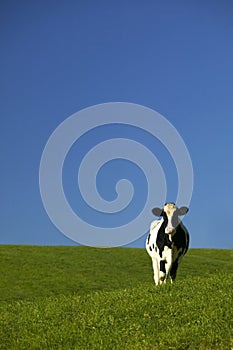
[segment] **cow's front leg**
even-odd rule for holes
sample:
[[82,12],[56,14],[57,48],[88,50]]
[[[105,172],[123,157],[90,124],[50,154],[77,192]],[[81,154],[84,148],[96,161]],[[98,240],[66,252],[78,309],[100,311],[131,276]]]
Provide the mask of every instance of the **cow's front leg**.
[[161,284],[166,283],[166,260],[161,259],[160,261],[159,272],[159,283]]
[[156,258],[152,258],[153,269],[154,273],[154,281],[157,286],[159,283],[159,273],[158,260]]
[[165,283],[169,275],[172,263],[172,253],[171,249],[170,249],[166,247],[163,252],[162,257],[160,261],[160,284]]
[[165,267],[166,271],[166,277],[167,279],[169,275],[171,270],[172,264],[172,251],[170,248],[168,252],[167,250],[166,259],[166,263]]

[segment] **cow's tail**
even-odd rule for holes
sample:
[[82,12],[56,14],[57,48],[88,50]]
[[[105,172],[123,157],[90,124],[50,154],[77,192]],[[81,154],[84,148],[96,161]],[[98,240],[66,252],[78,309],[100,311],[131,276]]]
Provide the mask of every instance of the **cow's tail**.
[[184,256],[187,252],[189,247],[190,241],[190,237],[188,232],[186,230],[186,246],[184,252]]

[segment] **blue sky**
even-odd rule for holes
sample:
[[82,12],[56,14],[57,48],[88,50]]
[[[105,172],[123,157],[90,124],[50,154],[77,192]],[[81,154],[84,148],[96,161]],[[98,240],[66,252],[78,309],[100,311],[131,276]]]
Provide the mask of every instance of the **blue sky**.
[[[96,104],[119,101],[140,104],[156,110],[171,122],[183,138],[191,156],[194,172],[194,190],[189,212],[184,221],[190,230],[192,247],[233,248],[233,165],[232,160],[233,92],[233,6],[231,1],[126,1],[99,1],[70,1],[66,2],[56,1],[9,1],[0,3],[1,50],[0,61],[1,78],[0,82],[1,96],[0,110],[1,122],[1,192],[0,201],[1,223],[0,244],[18,244],[63,245],[76,244],[58,231],[47,216],[41,200],[39,188],[39,168],[42,152],[49,137],[58,125],[75,112]],[[177,178],[174,166],[163,148],[155,142],[155,152],[162,165],[168,180],[168,200],[174,200],[177,184]],[[71,203],[75,206],[74,200],[75,186],[72,164],[77,161],[73,152],[66,159],[67,166],[64,172],[65,191]],[[143,173],[134,173],[133,164],[118,163],[120,169],[134,177],[136,182],[143,183]],[[98,179],[101,193],[111,201],[111,194],[104,185],[114,172],[106,168],[104,180]],[[97,143],[99,138],[112,135],[117,131],[103,129],[100,136],[94,135],[94,139]],[[150,137],[134,131],[135,137],[146,144]],[[129,246],[144,246],[144,237]],[[137,192],[136,201],[144,200],[143,193]],[[127,131],[122,126],[118,133],[126,135]],[[138,210],[137,203],[134,209]]]

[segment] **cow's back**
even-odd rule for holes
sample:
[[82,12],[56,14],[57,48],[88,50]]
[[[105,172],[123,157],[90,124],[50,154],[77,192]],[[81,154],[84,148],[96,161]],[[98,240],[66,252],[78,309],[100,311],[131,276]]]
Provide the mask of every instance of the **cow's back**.
[[164,219],[159,219],[161,220],[155,220],[151,223],[150,227],[150,231],[147,238],[146,243],[146,249],[149,255],[153,258],[157,256],[157,248],[158,250],[157,244],[157,240],[158,232],[162,224],[163,220]]

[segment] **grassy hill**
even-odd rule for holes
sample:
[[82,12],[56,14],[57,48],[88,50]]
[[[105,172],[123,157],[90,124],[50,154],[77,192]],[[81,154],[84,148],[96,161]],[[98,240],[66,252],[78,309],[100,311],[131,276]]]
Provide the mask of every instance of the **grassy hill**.
[[0,340],[0,350],[39,349],[91,350],[98,349],[135,349],[202,350],[206,349],[231,350],[233,346],[232,323],[232,302],[233,252],[229,250],[190,249],[179,269],[176,283],[172,285],[168,284],[156,288],[153,283],[153,276],[150,258],[144,249],[134,249],[124,248],[104,249],[81,247],[42,247],[20,246],[0,246]]

